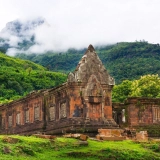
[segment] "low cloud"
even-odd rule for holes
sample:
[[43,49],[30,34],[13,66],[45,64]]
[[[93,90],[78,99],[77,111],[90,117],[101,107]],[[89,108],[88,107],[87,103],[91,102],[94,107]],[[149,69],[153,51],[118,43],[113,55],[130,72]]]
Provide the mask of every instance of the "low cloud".
[[64,48],[63,44],[64,40],[64,36],[59,33],[54,26],[49,25],[46,21],[45,23],[35,29],[34,36],[35,34],[35,43],[36,41],[35,45],[34,45],[29,48],[29,52],[39,53],[43,53],[50,50],[55,51],[61,51],[65,49],[67,49],[68,48]]
[[[13,17],[18,18],[21,23],[31,25],[33,21],[41,19],[42,18],[35,18],[40,16],[45,18],[44,23],[27,30],[24,26],[18,36],[11,32],[6,32],[0,33],[0,37],[5,38],[7,43],[12,47],[7,52],[12,54],[17,53],[43,53],[49,50],[56,51],[64,51],[70,48],[74,48],[78,49],[86,47],[90,44],[97,45],[104,45],[123,41],[127,41],[129,42],[139,40],[145,40],[151,43],[160,43],[160,31],[159,33],[160,24],[158,20],[159,18],[160,12],[159,8],[160,4],[159,0],[140,0],[142,1],[136,0],[132,1],[124,0],[100,0],[102,1],[94,0],[70,0],[69,2],[65,0],[48,0],[46,4],[46,0],[41,0],[33,1],[29,0],[24,2],[20,0],[2,0],[3,3],[2,8],[0,5],[0,10],[5,12],[7,16],[3,19],[4,15],[1,20],[4,24],[4,20],[11,17],[13,21]],[[27,41],[29,45],[23,48],[18,47],[20,43],[25,42],[23,41]],[[34,36],[34,44],[33,41],[33,34]]]

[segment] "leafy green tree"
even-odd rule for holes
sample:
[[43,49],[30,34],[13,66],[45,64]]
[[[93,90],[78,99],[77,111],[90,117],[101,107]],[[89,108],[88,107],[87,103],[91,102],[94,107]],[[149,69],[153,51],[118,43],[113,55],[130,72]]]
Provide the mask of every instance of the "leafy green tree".
[[131,93],[131,89],[132,81],[126,80],[124,80],[121,84],[117,85],[114,86],[112,94],[112,101],[115,102],[122,102],[126,99],[127,99],[129,94]]
[[122,84],[116,85],[114,86],[112,94],[112,101],[115,102],[122,102],[129,97],[144,97],[155,98],[159,98],[160,96],[160,77],[157,75],[144,75],[146,76],[141,76],[141,78],[137,80],[132,81],[126,80],[121,83]]
[[155,98],[160,97],[160,77],[157,75],[147,75],[143,76],[138,80],[133,81],[131,88],[132,91],[131,92],[130,96],[135,97],[150,97]]

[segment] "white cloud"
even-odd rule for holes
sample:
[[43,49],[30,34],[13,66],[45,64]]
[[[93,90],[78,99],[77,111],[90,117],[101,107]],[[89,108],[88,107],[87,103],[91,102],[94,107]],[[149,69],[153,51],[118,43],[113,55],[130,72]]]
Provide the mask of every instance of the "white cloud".
[[[160,10],[160,1],[158,0],[91,0],[35,0],[37,1],[29,0],[1,0],[0,11],[0,17],[1,21],[0,28],[4,28],[6,22],[16,19],[20,19],[24,20],[33,18],[37,17],[44,17],[48,23],[35,30],[36,40],[37,44],[28,51],[41,52],[48,50],[64,50],[68,48],[73,47],[78,48],[87,47],[90,43],[94,45],[99,44],[104,44],[123,41],[132,41],[145,39],[151,43],[160,43],[160,24],[159,20]],[[16,40],[14,39],[14,40],[16,44]]]
[[7,54],[11,56],[14,56],[16,52],[17,53],[21,53],[20,52],[18,49],[14,48],[10,48],[9,47],[8,52]]

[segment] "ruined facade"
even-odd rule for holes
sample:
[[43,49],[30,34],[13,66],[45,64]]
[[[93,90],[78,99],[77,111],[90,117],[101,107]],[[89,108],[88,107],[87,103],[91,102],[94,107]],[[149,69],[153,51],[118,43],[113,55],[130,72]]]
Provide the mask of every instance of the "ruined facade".
[[31,134],[39,132],[44,132],[47,134],[58,134],[78,132],[93,133],[97,133],[99,128],[117,128],[118,126],[115,122],[112,117],[112,109],[111,94],[112,88],[114,84],[114,79],[110,76],[97,55],[92,45],[90,45],[73,73],[69,73],[68,77],[67,82],[58,87],[39,91],[30,93],[25,97],[19,100],[9,103],[9,104],[0,106],[0,134]]
[[113,103],[113,117],[116,122],[122,127],[127,127],[134,128],[140,130],[147,130],[150,137],[151,136],[160,136],[160,98],[139,98],[131,97],[133,98],[129,98],[123,103]]

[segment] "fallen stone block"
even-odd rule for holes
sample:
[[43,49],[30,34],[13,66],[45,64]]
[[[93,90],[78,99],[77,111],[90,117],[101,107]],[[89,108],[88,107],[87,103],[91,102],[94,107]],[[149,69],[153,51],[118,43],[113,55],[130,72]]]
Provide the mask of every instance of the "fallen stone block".
[[100,135],[96,135],[96,139],[101,140],[101,139]]
[[66,134],[62,136],[66,138],[71,138],[72,136],[72,134]]
[[79,139],[83,141],[87,141],[88,137],[87,135],[81,134],[79,138]]
[[72,134],[72,138],[79,138],[81,134]]
[[100,136],[109,137],[119,137],[123,135],[121,134],[125,131],[121,129],[98,129],[98,132]]
[[111,135],[116,137],[120,137],[122,133],[122,130],[118,129],[111,129]]
[[141,131],[138,133],[136,133],[136,140],[139,141],[148,141],[148,135],[147,131]]
[[111,135],[111,129],[98,129],[98,131],[99,135],[104,136],[110,137]]

